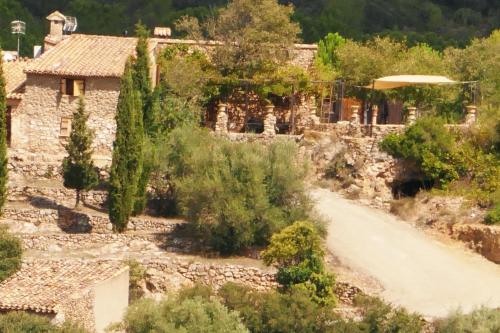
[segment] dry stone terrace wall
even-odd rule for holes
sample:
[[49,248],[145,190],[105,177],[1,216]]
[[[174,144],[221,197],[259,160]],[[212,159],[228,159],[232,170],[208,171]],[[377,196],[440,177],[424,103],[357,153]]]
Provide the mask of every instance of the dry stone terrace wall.
[[[60,205],[74,205],[76,198],[76,191],[62,187],[62,182],[56,184],[59,186],[46,186],[42,184],[39,185],[22,182],[18,183],[14,181],[9,184],[8,193],[8,200],[11,202],[30,202],[52,208],[56,208]],[[93,190],[93,191],[82,192],[82,202],[95,208],[102,209],[106,208],[107,198],[108,195],[106,191]]]
[[169,292],[178,288],[184,285],[189,285],[190,283],[197,282],[212,286],[217,289],[229,282],[236,282],[258,290],[267,290],[278,286],[274,277],[275,271],[271,269],[265,271],[258,268],[239,265],[228,265],[211,263],[191,262],[184,260],[172,258],[167,258],[162,260],[154,259],[138,260],[146,269],[146,282],[150,291],[157,293]]
[[[193,240],[176,238],[169,234],[163,233],[148,233],[146,234],[17,234],[23,244],[24,249],[30,250],[55,252],[79,250],[85,251],[86,250],[107,246],[105,254],[116,254],[120,257],[126,253],[133,252],[143,252],[145,256],[148,252],[157,252],[161,250],[174,253],[192,253],[194,245]],[[109,253],[110,250],[115,253]]]
[[[41,226],[48,230],[72,233],[83,233],[106,234],[112,233],[112,225],[107,214],[91,211],[75,211],[66,207],[62,206],[55,208],[40,208],[29,206],[24,207],[8,206],[3,211],[2,219],[16,222],[16,224],[25,223],[31,224],[35,227]],[[153,217],[142,216],[140,217],[132,217],[129,222],[127,231],[134,232],[171,233],[175,231],[179,231],[187,224],[182,220],[153,218]],[[51,224],[54,228],[45,228]],[[35,228],[31,228],[31,230],[40,231]]]

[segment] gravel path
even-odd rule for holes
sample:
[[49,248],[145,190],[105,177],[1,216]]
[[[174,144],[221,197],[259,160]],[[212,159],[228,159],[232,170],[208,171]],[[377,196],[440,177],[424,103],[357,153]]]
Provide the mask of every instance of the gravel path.
[[367,207],[359,205],[325,189],[314,189],[312,193],[318,212],[329,221],[327,244],[328,248],[340,261],[343,265],[377,280],[384,289],[380,296],[390,302],[420,313],[427,317],[441,317],[446,315],[452,310],[459,308],[467,312],[482,305],[493,307],[500,307],[500,267],[477,254],[466,251],[459,246],[446,245],[430,237],[421,231],[401,221],[392,215]]

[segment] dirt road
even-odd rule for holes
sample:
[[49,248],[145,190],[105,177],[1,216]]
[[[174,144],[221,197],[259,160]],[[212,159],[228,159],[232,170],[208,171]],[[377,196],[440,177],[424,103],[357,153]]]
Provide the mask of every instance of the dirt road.
[[387,213],[359,205],[325,189],[314,189],[312,193],[318,212],[329,220],[327,244],[329,249],[343,265],[377,280],[384,289],[380,296],[391,303],[403,306],[412,311],[416,311],[428,317],[440,317],[459,307],[465,311],[469,311],[481,305],[492,307],[500,307],[500,266],[488,261],[479,255],[464,250],[459,246],[445,245]]

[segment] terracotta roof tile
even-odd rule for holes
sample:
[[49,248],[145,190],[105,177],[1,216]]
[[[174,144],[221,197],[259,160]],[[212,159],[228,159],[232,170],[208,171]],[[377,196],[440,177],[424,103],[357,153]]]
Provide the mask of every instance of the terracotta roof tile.
[[75,294],[82,293],[97,283],[111,278],[120,274],[129,268],[119,262],[103,261],[69,260],[37,260],[30,262],[23,262],[21,269],[15,274],[0,284],[0,310],[28,310],[45,313],[56,313],[58,306]]
[[26,73],[78,76],[95,77],[121,77],[123,73],[124,68],[127,58],[134,53],[137,39],[128,37],[102,36],[75,34],[67,37],[41,56],[33,61],[30,66],[26,69]]
[[26,80],[26,75],[24,72],[25,68],[31,63],[30,61],[19,60],[15,61],[11,61],[2,63],[3,74],[6,82],[6,88],[7,98],[21,98],[22,96],[21,90]]

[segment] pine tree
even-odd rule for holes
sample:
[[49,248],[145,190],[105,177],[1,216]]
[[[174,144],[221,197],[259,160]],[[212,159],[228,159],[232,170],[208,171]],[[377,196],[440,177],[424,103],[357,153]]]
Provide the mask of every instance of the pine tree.
[[126,64],[124,74],[121,80],[119,101],[117,107],[116,121],[117,127],[114,145],[109,188],[109,216],[115,231],[120,232],[126,230],[129,218],[133,210],[139,179],[142,173],[143,145],[144,132],[140,94],[134,87],[133,78],[133,60],[131,57]]
[[83,97],[80,97],[77,111],[74,113],[69,143],[65,146],[68,156],[64,158],[62,166],[63,170],[64,184],[65,187],[76,190],[76,201],[75,208],[79,207],[81,191],[88,190],[98,184],[98,175],[93,163],[92,158],[93,149],[92,148],[92,143],[94,136],[94,132],[87,127],[87,123],[89,116],[85,111],[85,105]]
[[[7,196],[7,192],[8,170],[7,166],[8,162],[7,153],[7,132],[6,115],[7,111],[6,98],[6,92],[5,88],[6,84],[3,75],[3,68],[1,56],[0,57],[0,209],[4,206]],[[1,49],[0,52],[1,55]]]

